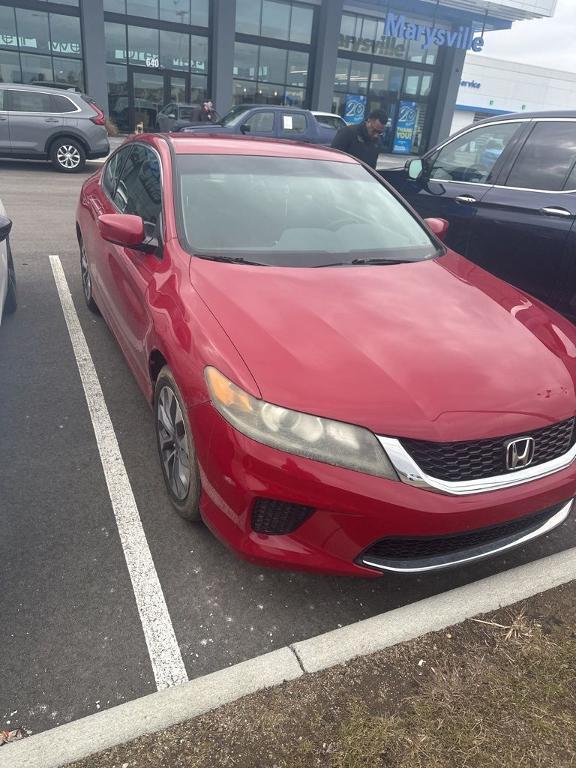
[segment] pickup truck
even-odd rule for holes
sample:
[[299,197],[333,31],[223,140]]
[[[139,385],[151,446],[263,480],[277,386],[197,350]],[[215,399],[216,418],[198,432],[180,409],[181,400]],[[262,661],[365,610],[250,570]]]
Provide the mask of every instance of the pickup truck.
[[212,124],[193,125],[181,126],[177,132],[241,135],[293,140],[315,144],[330,145],[336,133],[336,129],[320,122],[309,110],[287,107],[264,105],[240,105],[232,108],[218,123]]

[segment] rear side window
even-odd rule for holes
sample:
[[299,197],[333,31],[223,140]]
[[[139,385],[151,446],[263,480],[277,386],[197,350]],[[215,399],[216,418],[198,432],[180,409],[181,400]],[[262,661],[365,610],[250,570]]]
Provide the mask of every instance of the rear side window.
[[298,113],[294,114],[282,114],[282,131],[289,134],[302,134],[306,132],[306,119],[305,115]]
[[11,90],[7,92],[7,109],[11,111],[32,113],[35,112],[53,112],[50,94],[30,91],[21,91]]
[[539,122],[530,134],[519,155],[506,182],[506,186],[548,191],[559,191],[563,189],[576,161],[576,122]]
[[4,104],[4,97],[5,91],[1,90],[0,91],[0,110],[4,110],[5,109]]
[[63,96],[55,95],[51,96],[52,111],[56,113],[65,113],[74,112],[78,111],[76,105],[68,98]]

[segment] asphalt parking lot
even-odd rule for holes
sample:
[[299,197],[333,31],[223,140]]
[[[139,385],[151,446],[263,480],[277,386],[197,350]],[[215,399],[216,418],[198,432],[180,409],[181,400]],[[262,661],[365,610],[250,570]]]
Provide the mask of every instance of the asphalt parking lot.
[[74,213],[81,183],[97,164],[83,174],[70,177],[53,172],[48,164],[3,161],[0,165],[0,196],[15,225],[11,239],[18,279],[19,309],[0,326],[0,646],[2,653],[0,696],[0,728],[22,727],[36,733],[154,691],[157,684],[121,542],[86,399],[52,271],[50,255],[59,257],[98,376],[188,679],[193,678],[297,641],[576,545],[576,524],[574,519],[536,543],[485,564],[433,576],[389,576],[369,581],[267,570],[240,561],[201,526],[183,522],[168,503],[156,453],[152,414],[105,323],[86,309],[82,296]]

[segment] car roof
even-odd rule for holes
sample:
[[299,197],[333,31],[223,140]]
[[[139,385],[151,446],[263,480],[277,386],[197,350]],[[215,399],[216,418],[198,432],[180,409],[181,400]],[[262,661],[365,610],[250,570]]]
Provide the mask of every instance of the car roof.
[[65,90],[59,87],[41,86],[17,83],[0,83],[0,89],[3,90],[7,89],[14,90],[32,91],[48,93],[52,93],[56,95],[65,95],[69,97],[78,97],[82,98],[83,94],[74,90]]
[[267,111],[300,112],[306,112],[310,111],[304,108],[287,106],[278,105],[258,104],[242,104],[232,108],[238,110],[241,108],[245,110],[252,109],[262,109]]
[[340,119],[340,121],[344,119],[339,115],[335,113],[326,112],[322,111],[311,110],[312,114],[322,116],[336,117]]
[[331,161],[350,163],[359,163],[355,158],[327,147],[297,143],[299,142],[246,137],[228,136],[206,133],[192,134],[174,133],[168,135],[168,139],[171,143],[175,153],[179,155],[196,154],[240,155],[266,156]]

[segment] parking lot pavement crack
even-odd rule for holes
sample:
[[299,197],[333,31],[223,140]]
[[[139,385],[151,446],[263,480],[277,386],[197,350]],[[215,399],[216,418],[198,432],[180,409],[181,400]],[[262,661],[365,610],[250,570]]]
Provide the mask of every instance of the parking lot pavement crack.
[[289,645],[288,647],[292,652],[296,658],[297,661],[303,673],[305,674],[308,672],[305,668],[301,658],[298,653],[296,649],[293,645]]

